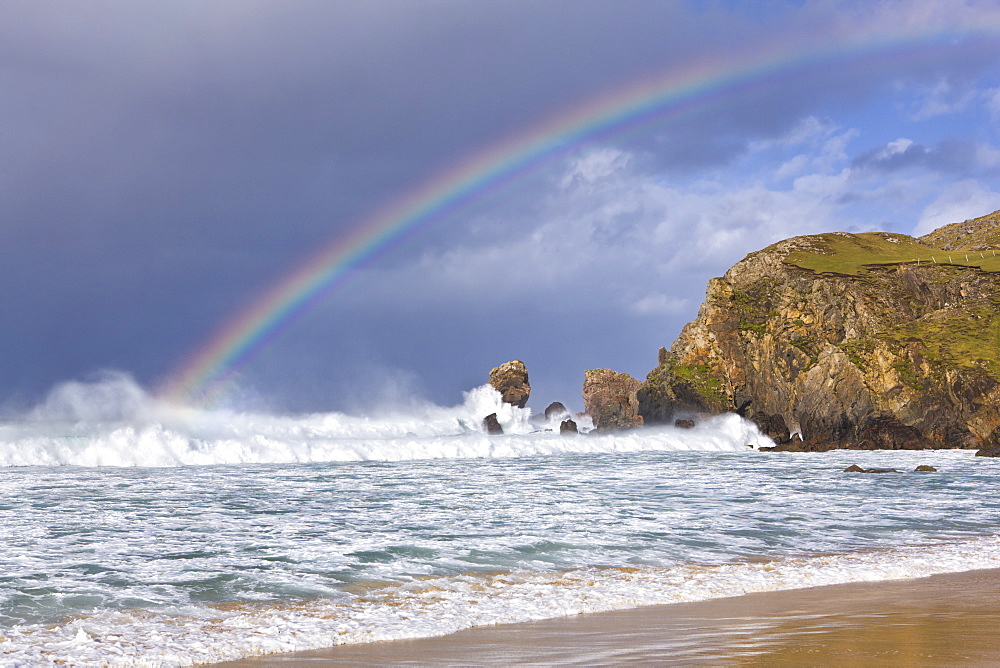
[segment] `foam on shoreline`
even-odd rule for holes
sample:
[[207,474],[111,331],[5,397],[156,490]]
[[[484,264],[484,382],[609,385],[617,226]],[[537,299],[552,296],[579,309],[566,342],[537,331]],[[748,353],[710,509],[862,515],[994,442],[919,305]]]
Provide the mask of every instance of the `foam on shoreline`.
[[670,665],[857,665],[932,666],[993,664],[1000,658],[994,636],[1000,620],[1000,569],[936,575],[918,579],[842,584],[741,596],[466,630],[438,638],[340,646],[328,649],[269,656],[216,664],[216,668],[253,668],[264,665],[288,668],[321,665],[400,665],[405,662],[423,665],[602,665],[643,664]]
[[0,657],[12,664],[63,661],[74,664],[151,665],[185,665],[348,644],[441,636],[474,627],[514,623],[647,606],[710,600],[770,591],[781,591],[844,583],[920,578],[935,574],[1000,567],[1000,537],[987,537],[968,541],[841,554],[734,563],[712,566],[686,565],[669,568],[590,568],[559,572],[522,571],[492,575],[470,575],[424,578],[407,584],[373,588],[351,602],[312,601],[293,604],[239,604],[159,612],[107,611],[52,626],[21,627],[9,630],[0,645]]

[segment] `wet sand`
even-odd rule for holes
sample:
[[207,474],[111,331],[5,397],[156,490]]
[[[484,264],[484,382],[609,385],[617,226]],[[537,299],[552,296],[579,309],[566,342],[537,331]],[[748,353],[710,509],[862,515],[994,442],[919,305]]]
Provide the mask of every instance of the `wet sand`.
[[838,666],[967,666],[1000,665],[1000,570],[983,570],[911,580],[829,586],[586,615],[527,623],[475,628],[436,638],[338,646],[328,649],[262,657],[214,665],[226,668],[272,666],[284,668],[336,665],[598,665],[623,664],[775,666],[833,665]]

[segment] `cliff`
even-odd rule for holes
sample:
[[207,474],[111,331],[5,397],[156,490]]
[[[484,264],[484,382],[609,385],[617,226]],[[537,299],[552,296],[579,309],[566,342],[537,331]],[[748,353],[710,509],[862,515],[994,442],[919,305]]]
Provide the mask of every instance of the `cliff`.
[[981,218],[950,225],[918,239],[893,233],[833,233],[788,239],[745,257],[722,277],[711,280],[697,318],[686,326],[669,351],[661,349],[659,363],[637,392],[638,410],[646,424],[669,423],[677,412],[743,411],[780,442],[788,431],[801,434],[801,448],[856,447],[865,448],[984,447],[1000,443],[1000,211]]

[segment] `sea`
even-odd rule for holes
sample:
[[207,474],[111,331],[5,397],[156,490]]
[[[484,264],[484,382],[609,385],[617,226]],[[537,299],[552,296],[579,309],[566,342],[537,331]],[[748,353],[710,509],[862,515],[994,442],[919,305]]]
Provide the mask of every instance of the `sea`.
[[[777,453],[758,450],[771,441],[736,414],[699,418],[691,429],[667,427],[601,434],[560,435],[557,423],[506,404],[490,386],[471,389],[457,407],[422,405],[355,416],[332,412],[296,415],[173,406],[151,397],[128,379],[108,378],[92,383],[64,383],[36,408],[6,415],[0,425],[0,666],[181,666],[342,644],[443,635],[475,627],[849,582],[915,578],[940,573],[1000,567],[1000,497],[995,493],[1000,460],[975,457],[972,451]],[[506,434],[487,436],[481,418],[496,411]],[[853,463],[866,467],[895,467],[899,474],[845,474]],[[920,463],[937,467],[936,473],[913,472]],[[584,433],[592,426],[586,418],[577,418]]]

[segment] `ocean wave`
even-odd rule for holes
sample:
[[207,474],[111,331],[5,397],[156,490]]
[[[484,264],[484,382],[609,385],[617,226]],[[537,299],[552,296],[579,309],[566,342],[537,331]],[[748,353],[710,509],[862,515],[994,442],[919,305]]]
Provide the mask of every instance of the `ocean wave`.
[[[667,450],[741,450],[771,443],[753,424],[732,414],[705,419],[693,429],[660,428],[605,434],[588,434],[592,426],[587,416],[579,417],[582,435],[559,435],[557,418],[548,423],[526,410],[503,403],[498,392],[486,385],[465,392],[463,404],[451,407],[429,405],[407,412],[354,416],[336,412],[299,415],[275,415],[175,406],[150,396],[128,377],[110,374],[92,383],[68,382],[54,389],[44,402],[23,416],[0,423],[0,466],[111,466],[160,467],[201,465],[332,462],[337,461],[397,461],[424,459],[514,457],[566,453],[598,453]],[[504,436],[486,436],[481,419],[494,412],[505,432]]]

